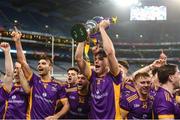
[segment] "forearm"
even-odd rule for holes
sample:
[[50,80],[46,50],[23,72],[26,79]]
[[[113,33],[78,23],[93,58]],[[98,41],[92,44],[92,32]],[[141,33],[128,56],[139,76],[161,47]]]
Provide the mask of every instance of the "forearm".
[[84,42],[82,42],[78,43],[78,44],[75,55],[75,60],[78,61],[82,60],[83,58],[84,46]]
[[13,64],[11,55],[9,51],[6,52],[4,52],[5,56],[5,70],[6,74],[5,72],[6,76],[10,76],[8,77],[13,76]]
[[62,105],[64,105],[62,109],[60,110],[62,111],[60,111],[53,116],[57,116],[57,118],[61,118],[67,113],[69,109],[69,105],[68,100],[67,102]]
[[107,55],[111,54],[115,54],[115,52],[113,44],[111,40],[105,30],[105,29],[100,27],[99,29],[100,31],[103,42],[103,47]]
[[21,40],[19,40],[15,42],[15,44],[17,52],[17,57],[18,61],[23,65],[26,61],[27,63],[26,59],[25,54],[24,55],[22,45],[20,41]]
[[139,69],[133,73],[133,75],[134,77],[137,73],[148,72],[154,69],[153,65],[151,64],[149,65],[144,67],[140,69]]
[[25,92],[28,94],[30,93],[30,87],[28,81],[25,79],[26,78],[20,75],[20,82]]

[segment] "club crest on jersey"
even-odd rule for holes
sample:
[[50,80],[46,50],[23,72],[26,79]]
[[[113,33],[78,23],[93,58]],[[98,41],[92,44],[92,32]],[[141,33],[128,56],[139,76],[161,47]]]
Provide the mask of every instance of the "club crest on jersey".
[[48,94],[44,92],[42,95],[44,97],[48,96],[46,95]]
[[13,94],[12,99],[16,99],[16,95],[14,95]]
[[82,108],[78,108],[77,110],[78,112],[82,112]]

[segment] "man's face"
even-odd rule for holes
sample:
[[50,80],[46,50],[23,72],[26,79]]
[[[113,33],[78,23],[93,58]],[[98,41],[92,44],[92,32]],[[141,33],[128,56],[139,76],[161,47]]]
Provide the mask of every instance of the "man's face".
[[136,87],[140,94],[143,96],[148,94],[150,89],[151,84],[151,80],[150,77],[141,77],[139,78],[135,81],[135,83]]
[[68,83],[73,84],[75,84],[77,79],[77,72],[74,70],[69,70],[67,74],[68,74],[68,80],[67,78]]
[[14,75],[13,73],[14,79],[19,80],[19,73],[16,66],[15,65],[14,71]]
[[78,74],[77,84],[78,90],[82,90],[86,88],[87,88],[87,87],[89,83],[89,82],[83,74]]
[[50,72],[52,68],[52,66],[51,66],[49,61],[44,59],[41,59],[38,63],[37,69],[39,73],[40,76],[44,76],[50,73]]
[[96,55],[94,59],[95,71],[98,75],[99,74],[103,73],[106,68],[108,65],[107,58],[102,56],[98,54],[99,55]]
[[180,88],[180,72],[178,68],[177,67],[176,73],[174,75],[170,75],[173,77],[170,77],[174,80],[172,80],[175,87],[176,88]]

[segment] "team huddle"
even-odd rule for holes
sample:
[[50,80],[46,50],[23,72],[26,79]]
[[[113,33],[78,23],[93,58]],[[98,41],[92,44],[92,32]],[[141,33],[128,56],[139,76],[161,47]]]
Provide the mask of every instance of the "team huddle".
[[38,75],[34,73],[28,64],[21,43],[21,32],[16,29],[11,34],[17,50],[17,61],[14,68],[10,52],[10,45],[6,42],[1,42],[0,47],[4,53],[5,59],[5,75],[0,86],[0,119],[57,119],[61,118],[66,119],[180,119],[180,99],[179,95],[180,91],[180,72],[176,64],[167,63],[167,56],[162,52],[159,58],[151,64],[136,71],[131,75],[127,75],[129,67],[128,63],[125,61],[118,61],[115,55],[115,50],[113,44],[106,31],[106,29],[110,24],[110,20],[102,20],[99,24],[99,31],[101,36],[102,42],[97,44],[91,49],[94,56],[94,64],[90,65],[88,61],[84,57],[84,48],[87,42],[79,42],[76,50],[75,57],[78,67],[72,67],[67,70],[67,81],[65,82],[58,80],[51,76],[51,71],[53,67],[52,59],[43,56],[39,61],[37,67]]

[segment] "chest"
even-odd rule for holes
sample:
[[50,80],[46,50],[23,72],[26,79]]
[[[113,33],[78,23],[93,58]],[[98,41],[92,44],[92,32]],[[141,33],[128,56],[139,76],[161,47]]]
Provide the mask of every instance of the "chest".
[[58,95],[58,84],[52,83],[45,83],[40,81],[37,83],[38,84],[33,87],[33,92],[35,96],[36,94],[36,97],[40,97],[48,99],[56,99]]

